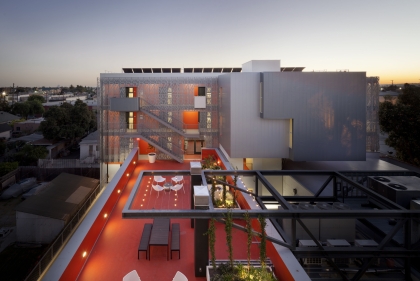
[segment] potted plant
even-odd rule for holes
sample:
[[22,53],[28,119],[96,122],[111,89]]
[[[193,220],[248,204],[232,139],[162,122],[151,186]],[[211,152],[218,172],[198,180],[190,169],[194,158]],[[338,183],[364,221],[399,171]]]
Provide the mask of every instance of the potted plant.
[[149,144],[148,146],[149,154],[148,152],[148,157],[149,163],[154,163],[156,160],[156,156],[155,147],[153,145]]

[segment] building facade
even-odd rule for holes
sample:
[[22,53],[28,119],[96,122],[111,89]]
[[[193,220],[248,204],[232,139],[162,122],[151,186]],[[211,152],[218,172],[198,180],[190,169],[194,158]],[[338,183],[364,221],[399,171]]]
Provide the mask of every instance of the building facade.
[[109,177],[109,165],[122,163],[132,148],[140,147],[140,157],[145,157],[152,146],[156,149],[158,159],[173,159],[182,162],[186,154],[200,153],[201,147],[220,148],[227,158],[239,164],[245,160],[254,164],[254,169],[264,169],[263,161],[278,162],[277,168],[281,167],[281,159],[289,158],[295,161],[320,161],[365,160],[366,146],[366,104],[367,82],[365,72],[302,72],[303,68],[280,68],[280,60],[249,61],[240,68],[184,68],[182,72],[181,68],[123,68],[124,73],[114,74],[102,73],[98,82],[100,93],[98,100],[101,162],[105,165]]

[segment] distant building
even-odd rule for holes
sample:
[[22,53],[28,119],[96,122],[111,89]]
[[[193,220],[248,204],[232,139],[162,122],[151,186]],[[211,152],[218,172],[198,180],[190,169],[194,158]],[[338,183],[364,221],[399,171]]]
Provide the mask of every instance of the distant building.
[[11,138],[12,134],[12,127],[10,125],[3,123],[4,124],[0,124],[0,138],[5,138],[7,140]]
[[99,137],[99,132],[95,131],[84,138],[80,143],[80,161],[83,163],[93,163],[97,162],[99,155],[99,147],[98,143]]
[[400,93],[395,91],[381,91],[379,94],[379,102],[381,103],[385,101],[386,99],[386,98],[394,104],[395,104],[397,100]]
[[14,123],[13,127],[13,131],[17,133],[24,134],[26,135],[34,132],[38,129],[42,121],[44,121],[44,118],[37,118],[35,119],[31,119],[20,122],[18,122]]

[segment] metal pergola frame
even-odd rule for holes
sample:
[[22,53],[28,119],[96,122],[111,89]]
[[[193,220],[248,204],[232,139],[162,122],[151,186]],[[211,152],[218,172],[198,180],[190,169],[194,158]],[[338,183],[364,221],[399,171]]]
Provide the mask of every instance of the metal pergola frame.
[[[350,280],[338,267],[333,261],[333,258],[364,258],[364,263],[351,280],[359,280],[375,258],[404,258],[406,280],[410,280],[411,270],[410,258],[420,257],[420,243],[411,244],[411,227],[414,220],[420,220],[420,211],[408,210],[386,198],[376,193],[353,178],[365,178],[369,176],[415,176],[420,178],[420,174],[410,171],[295,171],[291,170],[269,171],[236,171],[214,170],[203,170],[200,175],[202,184],[208,186],[208,179],[213,179],[217,176],[253,176],[255,180],[255,193],[240,189],[235,186],[225,183],[230,187],[253,195],[261,209],[245,210],[232,209],[232,218],[237,219],[243,219],[246,212],[252,219],[261,216],[269,219],[284,241],[280,241],[268,236],[267,240],[285,247],[291,250],[297,258],[312,257],[319,257],[326,258],[343,280]],[[360,247],[336,248],[323,246],[310,231],[302,220],[311,218],[350,218],[362,220],[370,218],[392,218],[396,220],[396,224],[389,233],[383,236],[377,247],[364,248]],[[220,221],[224,219],[225,211],[215,210],[210,201],[208,210],[197,209],[185,210],[132,210],[131,206],[143,177],[157,175],[191,175],[190,171],[172,171],[142,171],[138,178],[132,191],[122,212],[122,217],[126,219],[140,219],[162,217],[192,219],[207,219],[214,218]],[[350,191],[350,187],[363,193],[365,197],[370,198],[384,209],[370,210],[341,210],[337,212],[330,212],[322,210],[310,211],[292,209],[289,201],[298,202],[335,202],[345,198],[345,189]],[[283,196],[271,185],[265,176],[299,176],[297,175],[314,176],[329,176],[313,196]],[[316,244],[318,247],[296,247],[296,222],[302,227]],[[287,235],[276,220],[287,218],[292,219],[292,238]],[[404,245],[393,245],[391,241],[395,234],[404,228]],[[284,210],[269,210],[264,206],[267,200],[281,205]],[[322,191],[332,182],[333,190],[331,196],[321,196]],[[272,196],[259,196],[259,182]],[[244,231],[243,227],[235,224],[235,227]]]

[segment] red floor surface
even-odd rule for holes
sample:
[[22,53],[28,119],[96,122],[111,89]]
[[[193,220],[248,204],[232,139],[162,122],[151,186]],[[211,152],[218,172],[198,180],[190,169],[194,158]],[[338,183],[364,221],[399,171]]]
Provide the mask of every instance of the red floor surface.
[[[200,280],[205,280],[205,277],[195,277],[194,270],[194,233],[190,225],[190,220],[182,219],[171,219],[171,223],[180,223],[181,259],[178,258],[178,253],[174,252],[172,259],[167,260],[167,250],[163,247],[152,247],[151,252],[151,261],[145,259],[145,252],[140,252],[140,259],[137,258],[137,251],[143,228],[144,223],[152,223],[152,219],[122,219],[122,210],[139,175],[142,170],[189,170],[190,166],[188,161],[182,164],[171,161],[157,161],[153,165],[145,161],[139,161],[135,171],[129,179],[127,185],[108,220],[107,224],[99,237],[82,270],[77,280],[121,280],[125,274],[136,269],[142,281],[165,280],[171,281],[176,272],[180,271],[186,275],[189,281]],[[185,181],[184,186],[185,192],[181,189],[176,197],[174,191],[166,192],[161,190],[159,197],[156,191],[150,191],[151,186],[148,182],[148,177],[141,182],[140,187],[131,209],[190,209],[190,178],[184,176]],[[235,259],[246,259],[246,233],[233,229],[233,246]],[[216,259],[228,259],[224,228],[223,224],[217,224],[216,241]],[[257,245],[252,245],[252,259],[258,259],[259,251]]]

